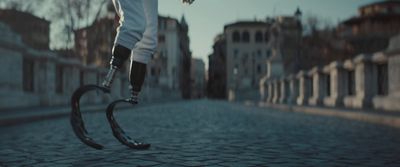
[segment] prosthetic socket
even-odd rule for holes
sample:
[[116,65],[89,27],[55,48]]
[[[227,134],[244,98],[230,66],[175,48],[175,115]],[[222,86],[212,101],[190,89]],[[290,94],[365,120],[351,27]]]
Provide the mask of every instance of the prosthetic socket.
[[[111,66],[107,75],[102,85],[107,88],[110,88],[115,76],[116,72],[117,71],[122,68],[123,65],[125,61],[129,58],[131,54],[131,50],[125,47],[120,45],[116,45],[113,49],[113,55],[111,59],[110,64]],[[146,64],[134,61],[132,61],[129,74],[129,78],[131,86],[130,87],[133,94],[136,94],[140,92],[145,78],[146,72]]]

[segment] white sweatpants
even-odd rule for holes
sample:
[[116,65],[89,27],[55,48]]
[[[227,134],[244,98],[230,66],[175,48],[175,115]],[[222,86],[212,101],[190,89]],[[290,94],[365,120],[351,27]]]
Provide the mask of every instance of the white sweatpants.
[[118,44],[123,46],[132,50],[131,60],[146,64],[148,64],[157,48],[158,32],[158,0],[113,0],[117,13],[120,18],[120,25],[117,30],[117,34],[115,40],[114,45]]

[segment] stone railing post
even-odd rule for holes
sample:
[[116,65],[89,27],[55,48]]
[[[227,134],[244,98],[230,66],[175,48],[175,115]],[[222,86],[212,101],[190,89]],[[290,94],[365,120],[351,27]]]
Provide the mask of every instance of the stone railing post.
[[338,107],[343,105],[343,99],[346,93],[346,86],[345,88],[346,80],[345,73],[342,62],[336,61],[328,65],[326,69],[324,69],[324,72],[326,72],[329,79],[327,79],[327,84],[329,84],[328,89],[330,89],[331,90],[327,90],[329,94],[324,100],[324,104],[327,106],[334,107]]
[[372,98],[372,104],[375,109],[385,109],[386,104],[385,103],[386,96],[388,95],[388,57],[382,52],[378,52],[373,55],[371,61],[372,59],[373,67],[373,72],[372,74],[374,79],[372,81],[371,79],[372,88],[373,86],[375,92],[375,96],[373,97]]
[[400,34],[391,39],[390,44],[388,48],[384,54],[387,56],[388,82],[388,95],[384,97],[382,97],[378,99],[374,99],[374,102],[375,108],[388,110],[393,111],[400,111]]
[[324,96],[326,91],[325,80],[324,76],[320,67],[315,67],[311,69],[308,74],[311,76],[312,88],[310,89],[313,89],[312,94],[308,101],[309,105],[315,106],[320,105],[322,104]]
[[268,80],[267,84],[268,83],[267,87],[268,91],[267,89],[268,92],[267,103],[272,103],[273,101],[274,93],[275,93],[273,88],[273,84],[272,80]]
[[296,76],[299,82],[299,95],[297,99],[297,104],[300,105],[304,105],[308,104],[308,99],[310,96],[310,79],[306,73],[305,71],[300,71]]
[[262,77],[259,83],[260,102],[266,102],[267,96],[268,96],[267,85],[267,77],[263,77],[263,79]]
[[344,80],[345,94],[343,99],[343,103],[345,107],[353,108],[354,105],[353,102],[355,98],[356,93],[355,72],[355,65],[353,60],[351,59],[349,59],[344,62],[345,75]]
[[274,79],[272,82],[273,84],[273,88],[274,94],[272,103],[277,104],[279,103],[280,95],[281,97],[280,92],[279,80],[278,79]]
[[288,83],[285,77],[282,77],[282,78],[278,80],[280,87],[280,96],[279,103],[283,104],[287,103],[287,100],[289,91],[288,87]]
[[291,105],[296,104],[296,100],[298,96],[299,92],[299,86],[298,81],[294,75],[289,75],[287,78],[288,83],[289,87],[288,90],[289,88],[288,92],[289,92],[287,100],[287,104]]
[[373,87],[373,83],[371,82],[373,79],[373,70],[370,55],[363,54],[358,56],[354,59],[355,67],[355,74],[356,92],[356,96],[353,102],[353,107],[356,108],[366,108],[371,107],[371,102],[372,98],[375,94],[375,91]]

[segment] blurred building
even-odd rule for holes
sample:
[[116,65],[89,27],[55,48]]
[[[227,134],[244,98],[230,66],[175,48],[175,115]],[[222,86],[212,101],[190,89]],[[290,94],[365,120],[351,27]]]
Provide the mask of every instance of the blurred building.
[[355,17],[349,19],[342,22],[338,28],[338,32],[340,37],[346,40],[348,44],[347,48],[355,55],[362,53],[371,53],[379,51],[384,49],[388,46],[390,38],[399,33],[400,33],[400,1],[396,0],[386,0],[365,5],[358,9],[359,15]]
[[226,98],[230,100],[256,100],[259,96],[258,88],[260,81],[264,81],[270,78],[279,77],[297,71],[300,67],[300,46],[302,34],[302,26],[300,20],[301,12],[298,8],[294,16],[281,16],[274,18],[268,18],[263,21],[241,21],[224,26],[224,33],[216,37],[213,48],[213,52],[209,57],[209,76],[207,88],[207,93],[210,98]]
[[226,40],[224,35],[220,34],[214,39],[213,52],[209,57],[209,67],[208,71],[207,90],[207,95],[209,98],[226,99],[227,97],[227,92],[226,94],[227,89],[226,68]]
[[193,98],[203,98],[205,94],[205,85],[206,87],[205,80],[205,64],[203,60],[199,59],[193,58],[191,64],[191,89],[192,87],[191,96]]
[[159,16],[158,48],[157,51],[149,65],[148,81],[147,84],[157,87],[161,87],[175,92],[180,94],[184,98],[191,98],[190,93],[191,89],[190,82],[191,57],[190,44],[190,40],[188,34],[188,26],[186,22],[184,15],[180,22],[176,19],[168,17]]
[[227,91],[229,100],[252,99],[259,95],[256,94],[259,81],[263,75],[267,72],[267,66],[266,62],[270,54],[270,48],[266,47],[269,40],[269,30],[270,24],[263,21],[242,21],[227,25],[224,28],[224,32],[226,43],[226,64],[227,86]]
[[[280,16],[272,20],[272,24],[269,30],[270,43],[268,44],[269,49],[267,54],[268,56],[267,64],[268,69],[266,75],[267,78],[279,77],[295,72],[300,68],[301,64],[300,49],[300,45],[302,37],[302,27],[300,19],[298,16],[294,15],[295,16]],[[297,15],[300,11],[298,9],[296,13]]]
[[[158,46],[157,51],[153,56],[153,60],[149,63],[147,77],[144,87],[160,88],[166,91],[176,92],[180,96],[186,98],[190,98],[190,69],[191,61],[190,40],[188,34],[188,26],[184,16],[180,21],[174,18],[159,16],[158,31]],[[84,64],[105,67],[109,66],[111,51],[116,33],[117,24],[115,11],[111,3],[110,3],[106,17],[97,20],[90,26],[79,29],[75,31],[75,51],[81,58]],[[121,71],[125,72],[128,71],[129,65]]]
[[42,18],[37,17],[29,13],[25,12],[18,11],[14,9],[0,9],[0,21],[6,24],[15,32],[21,36],[22,42],[35,49],[42,50],[49,50],[49,43],[50,39],[49,34],[49,28],[50,22]]
[[117,21],[115,19],[115,14],[113,6],[109,5],[108,8],[108,12],[107,16],[94,21],[90,26],[82,28],[75,30],[75,49],[74,47],[75,52],[81,60],[82,60],[83,64],[90,65],[94,65],[104,67],[108,67],[111,54],[111,49],[113,45],[116,34]]

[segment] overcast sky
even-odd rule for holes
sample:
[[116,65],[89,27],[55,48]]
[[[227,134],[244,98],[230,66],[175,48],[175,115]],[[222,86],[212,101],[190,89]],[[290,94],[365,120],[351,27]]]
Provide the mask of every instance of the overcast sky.
[[[311,15],[315,15],[324,20],[334,25],[341,21],[357,15],[358,7],[381,0],[197,0],[190,6],[180,4],[180,0],[159,0],[159,11],[161,15],[174,17],[179,20],[184,14],[189,25],[189,34],[191,41],[191,48],[193,52],[193,57],[202,58],[208,66],[208,55],[212,53],[212,47],[214,38],[217,34],[222,33],[224,25],[237,21],[248,20],[265,20],[266,17],[272,17],[282,15],[293,15],[298,6],[302,10],[304,19]],[[43,6],[43,9],[35,12],[39,17],[48,17],[46,7],[50,6],[52,1],[58,0],[50,0],[48,5]],[[55,30],[61,30],[58,24],[52,24],[52,39],[57,39],[57,34]],[[51,46],[57,46],[58,41],[52,41]],[[3,0],[0,0],[0,5]]]
[[358,7],[378,0],[196,0],[194,4],[190,6],[180,4],[178,0],[159,0],[159,11],[161,15],[174,17],[180,19],[183,14],[185,14],[189,27],[191,42],[191,47],[194,57],[201,58],[207,63],[208,58],[207,57],[212,51],[212,46],[214,37],[223,31],[224,25],[240,20],[253,20],[255,19],[262,20],[268,17],[283,15],[292,15],[298,6],[303,12],[303,17],[307,17],[309,15],[316,15],[323,19],[329,20],[332,24],[336,24],[337,22],[357,15]]

